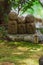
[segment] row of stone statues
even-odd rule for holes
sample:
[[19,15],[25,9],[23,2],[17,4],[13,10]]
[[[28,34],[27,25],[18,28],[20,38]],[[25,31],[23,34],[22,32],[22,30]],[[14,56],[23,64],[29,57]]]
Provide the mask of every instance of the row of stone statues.
[[34,16],[30,15],[25,16],[27,17],[19,16],[18,15],[18,14],[14,12],[10,12],[9,15],[8,28],[8,33],[13,34],[34,34],[36,30],[34,23]]

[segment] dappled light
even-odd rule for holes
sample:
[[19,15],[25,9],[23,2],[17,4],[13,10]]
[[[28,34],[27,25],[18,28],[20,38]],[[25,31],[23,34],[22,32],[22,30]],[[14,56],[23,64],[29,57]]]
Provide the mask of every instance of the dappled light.
[[[37,65],[39,64],[34,60],[32,59],[27,59],[22,61],[24,62],[28,65]],[[37,64],[36,64],[36,63],[37,63]]]
[[[43,52],[43,43],[42,45],[40,44],[34,44],[26,42],[20,42],[22,43],[18,42],[13,42],[12,41],[13,45],[13,46],[8,45],[10,46],[6,46],[9,44],[4,45],[6,44],[3,44],[5,41],[1,42],[0,44],[1,48],[0,46],[0,59],[1,63],[3,59],[3,61],[6,61],[4,60],[9,61],[10,58],[10,62],[14,62],[15,65],[17,64],[20,65],[35,65],[33,64],[38,65],[38,61],[39,59],[43,54],[42,50]],[[17,47],[14,47],[14,45],[17,45]],[[11,42],[8,42],[10,45]],[[2,47],[1,45],[2,44]],[[5,53],[6,53],[6,54],[5,55]]]
[[17,49],[21,51],[27,51],[29,49],[25,47],[18,47]]

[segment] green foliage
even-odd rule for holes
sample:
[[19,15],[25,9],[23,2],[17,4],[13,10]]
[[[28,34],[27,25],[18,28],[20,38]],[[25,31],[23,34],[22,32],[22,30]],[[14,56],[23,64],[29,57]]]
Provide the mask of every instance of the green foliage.
[[[29,11],[28,12],[32,14],[33,14],[34,11],[33,6],[35,5],[39,5],[39,7],[42,6],[39,0],[13,0],[12,3],[12,7],[15,9],[21,6],[21,9],[20,10],[18,9],[20,11],[22,11],[22,14],[28,10],[29,8]],[[25,3],[24,4],[24,2],[25,2]]]
[[39,30],[43,35],[43,28],[38,28],[40,29],[36,29]]
[[[36,4],[38,5],[40,3],[39,0],[3,0],[3,3],[0,1],[0,20],[1,18],[5,20],[3,21],[7,21],[9,19],[6,19],[7,15],[10,11],[13,6],[14,9],[18,8],[18,14],[19,12],[19,11],[23,11],[24,14],[25,10],[26,12],[28,8],[29,9],[31,10],[29,12],[33,14],[34,10],[32,6]],[[2,4],[4,3],[4,5]]]
[[9,21],[8,16],[5,12],[4,17],[4,22],[7,23],[8,23],[8,19]]
[[0,26],[0,38],[4,38],[7,34],[5,30],[5,27],[4,26]]
[[28,9],[31,9],[29,10],[34,12],[32,6],[36,4],[39,4],[39,1],[37,0],[32,0],[30,1],[29,1],[24,5],[22,9],[23,13]]
[[[38,1],[40,4],[39,0],[26,0],[28,1],[24,0],[6,0],[8,1],[4,0],[4,3],[6,3],[8,7],[9,5],[12,9],[12,7],[17,8],[19,5],[20,7],[20,3],[21,4],[23,12],[24,12],[29,8],[30,9],[31,8],[32,10],[32,6],[35,4],[38,4]],[[24,4],[24,2],[25,2],[25,3]]]

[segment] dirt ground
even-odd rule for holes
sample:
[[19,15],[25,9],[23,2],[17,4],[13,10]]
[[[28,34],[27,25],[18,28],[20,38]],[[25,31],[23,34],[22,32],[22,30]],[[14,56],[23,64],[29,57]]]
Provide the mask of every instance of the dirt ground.
[[[26,42],[11,42],[13,41],[9,42],[0,40],[0,65],[35,65],[39,65],[39,59],[43,54],[43,44],[37,44]],[[3,63],[4,63],[5,64],[3,64]]]

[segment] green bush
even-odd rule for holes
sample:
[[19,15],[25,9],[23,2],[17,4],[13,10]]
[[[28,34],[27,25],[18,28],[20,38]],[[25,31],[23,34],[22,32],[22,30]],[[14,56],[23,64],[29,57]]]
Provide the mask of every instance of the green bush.
[[5,30],[5,27],[4,26],[0,26],[0,38],[4,38],[7,34]]

